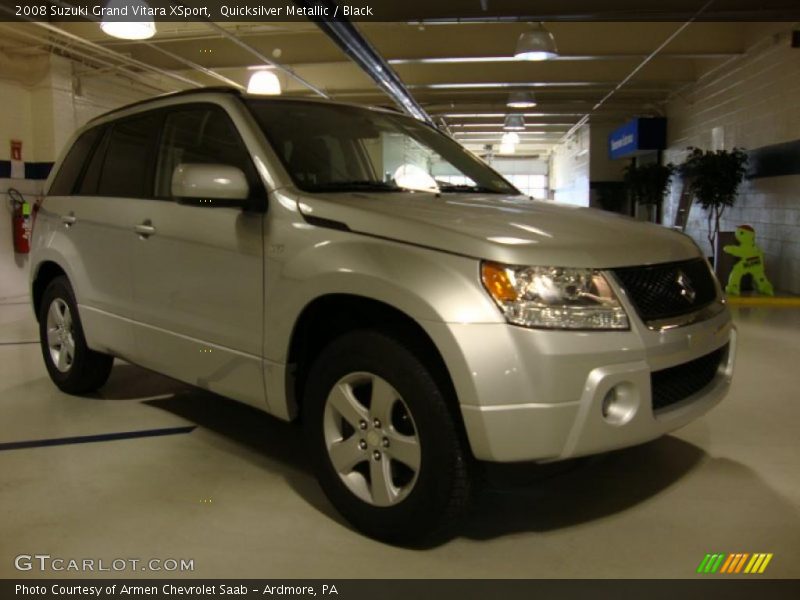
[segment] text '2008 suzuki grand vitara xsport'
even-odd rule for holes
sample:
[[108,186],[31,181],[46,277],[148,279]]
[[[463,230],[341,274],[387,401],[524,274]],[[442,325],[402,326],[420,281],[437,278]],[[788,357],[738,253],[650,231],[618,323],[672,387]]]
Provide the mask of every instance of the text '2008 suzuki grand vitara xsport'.
[[599,211],[533,201],[450,138],[422,122],[388,111],[320,101],[263,98],[226,90],[202,90],[153,99],[97,118],[78,132],[53,171],[34,226],[31,282],[45,364],[56,386],[69,393],[85,393],[104,385],[114,356],[257,407],[288,421],[301,415],[319,480],[334,506],[361,531],[384,540],[417,539],[451,521],[466,505],[473,461],[551,461],[606,451],[654,439],[702,415],[725,395],[732,373],[735,333],[717,281],[696,245],[682,234]]

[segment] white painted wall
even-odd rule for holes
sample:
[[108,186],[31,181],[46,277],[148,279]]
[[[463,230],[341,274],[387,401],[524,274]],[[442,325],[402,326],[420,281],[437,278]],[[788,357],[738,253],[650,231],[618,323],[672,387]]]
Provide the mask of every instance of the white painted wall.
[[[27,162],[51,162],[56,160],[73,132],[93,117],[125,104],[144,98],[145,94],[128,80],[109,75],[75,77],[77,65],[64,57],[49,56],[41,78],[34,82],[12,79],[13,73],[0,69],[0,97],[3,103],[0,112],[0,160],[10,160],[10,139],[23,141],[23,160]],[[18,189],[32,204],[41,193],[43,182],[20,179],[0,179],[0,294],[0,300],[27,295],[27,256],[13,253],[11,217],[7,191],[11,187]],[[73,81],[79,82],[78,86],[73,86]]]
[[0,110],[0,160],[10,160],[10,139],[23,140],[25,153],[33,151],[33,115],[30,90],[21,85],[0,78],[0,98],[2,98],[2,110]]
[[[743,57],[708,75],[667,105],[669,147],[665,159],[677,164],[684,160],[687,146],[712,149],[712,130],[716,128],[726,150],[736,146],[750,149],[800,139],[800,112],[797,99],[800,95],[800,49],[790,49],[788,33],[793,27],[784,23],[782,34],[768,35],[749,49]],[[728,210],[723,220],[721,230],[734,230],[737,225],[750,224],[756,229],[758,243],[765,252],[767,273],[778,290],[800,293],[800,175],[751,180],[744,183],[734,207]],[[686,231],[710,254],[710,248],[706,238],[705,210],[698,206],[692,206]],[[680,186],[673,186],[671,195],[665,203],[665,223],[672,223],[678,205]]]

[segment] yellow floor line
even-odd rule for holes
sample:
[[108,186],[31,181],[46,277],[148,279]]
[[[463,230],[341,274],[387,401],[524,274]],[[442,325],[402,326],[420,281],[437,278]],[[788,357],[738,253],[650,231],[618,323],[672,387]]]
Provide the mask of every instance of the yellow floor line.
[[800,297],[781,297],[759,296],[728,296],[727,299],[729,304],[733,306],[761,306],[784,307],[800,307]]

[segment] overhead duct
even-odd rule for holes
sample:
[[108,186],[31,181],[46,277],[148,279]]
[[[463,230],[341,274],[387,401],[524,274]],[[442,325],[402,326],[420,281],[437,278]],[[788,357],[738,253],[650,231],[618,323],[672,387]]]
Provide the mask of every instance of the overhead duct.
[[[340,20],[332,21],[313,17],[309,18],[340,47],[346,54],[370,76],[387,95],[399,105],[402,110],[412,116],[433,125],[432,119],[411,94],[397,74],[388,63],[363,36],[349,20]],[[330,0],[322,2],[310,0],[295,0],[295,4],[301,7],[310,9],[323,4],[329,7],[329,14],[334,14],[335,3]]]

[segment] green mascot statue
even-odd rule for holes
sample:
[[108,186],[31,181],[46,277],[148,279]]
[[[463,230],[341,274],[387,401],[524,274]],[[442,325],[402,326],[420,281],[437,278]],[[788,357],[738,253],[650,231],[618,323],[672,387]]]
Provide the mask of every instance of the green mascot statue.
[[763,252],[755,243],[755,230],[749,225],[742,225],[736,228],[735,236],[739,245],[727,245],[723,247],[724,252],[741,259],[734,266],[730,274],[725,291],[731,295],[740,295],[741,278],[747,274],[751,275],[753,282],[759,293],[771,296],[775,294],[772,285],[768,280],[764,271],[764,257]]

